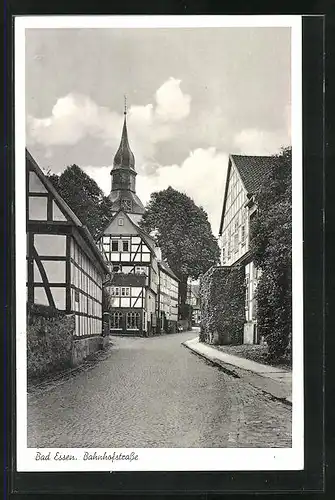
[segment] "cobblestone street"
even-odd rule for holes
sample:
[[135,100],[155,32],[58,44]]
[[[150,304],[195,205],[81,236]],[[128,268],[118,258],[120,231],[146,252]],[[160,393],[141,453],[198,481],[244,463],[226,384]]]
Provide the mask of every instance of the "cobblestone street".
[[193,332],[149,338],[112,338],[113,347],[109,356],[92,368],[28,396],[28,447],[115,448],[168,447],[291,447],[291,409],[280,402],[272,399],[241,379],[235,378],[208,364],[180,344],[197,335]]

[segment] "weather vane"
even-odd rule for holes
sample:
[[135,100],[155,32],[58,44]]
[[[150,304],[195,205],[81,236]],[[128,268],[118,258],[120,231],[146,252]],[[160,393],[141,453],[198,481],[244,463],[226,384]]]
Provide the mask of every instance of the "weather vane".
[[127,97],[128,96],[124,95],[124,115],[128,114],[127,113]]

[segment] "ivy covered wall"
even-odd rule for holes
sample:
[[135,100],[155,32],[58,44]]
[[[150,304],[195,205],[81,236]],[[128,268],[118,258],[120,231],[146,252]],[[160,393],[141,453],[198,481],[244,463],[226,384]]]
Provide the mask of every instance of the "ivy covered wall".
[[201,326],[200,333],[200,341],[215,344],[243,344],[243,330],[245,319],[245,274],[243,266],[230,267],[222,266],[220,267],[213,267],[206,272],[200,279]]

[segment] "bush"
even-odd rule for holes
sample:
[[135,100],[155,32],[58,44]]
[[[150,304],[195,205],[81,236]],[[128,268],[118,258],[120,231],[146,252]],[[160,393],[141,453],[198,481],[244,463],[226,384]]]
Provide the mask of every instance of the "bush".
[[35,379],[52,372],[60,371],[66,367],[70,366],[71,360],[73,336],[75,327],[75,320],[73,315],[67,316],[63,313],[52,308],[41,306],[30,306],[28,310],[27,341],[27,368],[28,380]]
[[289,361],[291,357],[292,311],[292,248],[291,177],[292,164],[291,149],[289,148],[282,151],[281,155],[274,158],[274,165],[267,178],[256,195],[258,208],[256,218],[251,229],[251,249],[256,266],[263,271],[259,281],[256,292],[257,304],[257,321],[259,334],[264,337],[268,345],[270,358],[277,360],[283,358]]
[[245,319],[245,284],[244,269],[240,267],[228,268],[230,267],[213,267],[201,277],[200,284],[201,320],[201,329],[199,339],[204,342],[221,344],[241,344],[243,340],[243,331]]

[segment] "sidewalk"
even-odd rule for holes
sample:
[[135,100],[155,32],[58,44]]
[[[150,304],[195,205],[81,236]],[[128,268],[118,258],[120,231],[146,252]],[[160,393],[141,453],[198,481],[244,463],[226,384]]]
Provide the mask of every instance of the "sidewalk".
[[241,378],[252,385],[280,400],[290,405],[292,404],[292,372],[284,369],[262,364],[240,357],[228,354],[217,349],[207,344],[199,342],[198,337],[187,341],[182,344],[190,350],[218,366],[231,375]]

